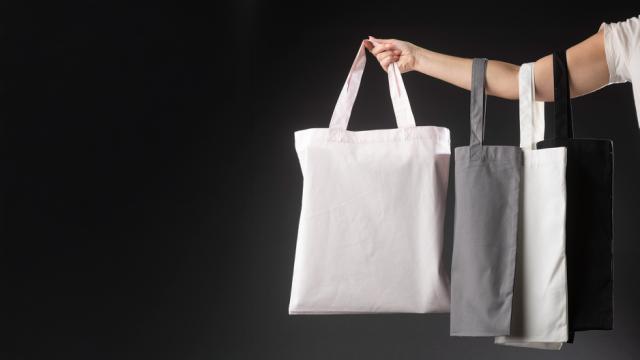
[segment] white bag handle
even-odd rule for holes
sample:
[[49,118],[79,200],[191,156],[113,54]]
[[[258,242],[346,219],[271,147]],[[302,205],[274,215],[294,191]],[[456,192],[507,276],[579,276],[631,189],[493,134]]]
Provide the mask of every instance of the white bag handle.
[[519,72],[519,98],[520,120],[520,147],[524,149],[535,149],[537,142],[544,139],[545,122],[544,107],[544,102],[535,100],[535,73],[534,69],[535,63],[526,63],[521,65]]
[[[370,40],[363,40],[351,68],[334,109],[329,127],[342,129],[346,130],[354,103],[360,86],[362,76],[366,62],[365,41],[372,41]],[[391,63],[388,68],[388,77],[391,97],[397,124],[399,128],[415,127],[415,121],[400,71],[399,70],[396,63]]]

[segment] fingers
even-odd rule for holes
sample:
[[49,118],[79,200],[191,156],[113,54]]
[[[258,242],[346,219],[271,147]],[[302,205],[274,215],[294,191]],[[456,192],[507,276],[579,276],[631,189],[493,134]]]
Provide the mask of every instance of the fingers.
[[370,51],[372,51],[375,46],[374,45],[371,41],[367,40],[364,41],[365,48],[366,48]]
[[[365,46],[377,59],[384,70],[387,71],[389,65],[393,62],[397,62],[402,52],[401,50],[397,48],[395,44],[387,42],[388,43],[383,43],[383,41],[391,41],[394,39],[377,39],[370,36],[369,41],[365,41]],[[377,43],[373,44],[374,39]]]
[[389,53],[381,59],[378,59],[380,64],[385,71],[387,71],[388,67],[391,63],[396,62],[399,60],[399,56]]
[[385,51],[376,55],[377,60],[382,64],[383,62],[391,60],[395,58],[399,58],[399,56],[390,51]]
[[385,45],[379,45],[375,46],[370,50],[373,55],[380,61],[389,56],[400,56],[402,53],[402,51],[398,49],[393,49]]
[[400,54],[401,52],[394,44],[386,43],[387,44],[382,44],[374,45],[373,49],[370,49],[370,50],[372,54],[377,56],[378,54],[387,51],[391,51]]

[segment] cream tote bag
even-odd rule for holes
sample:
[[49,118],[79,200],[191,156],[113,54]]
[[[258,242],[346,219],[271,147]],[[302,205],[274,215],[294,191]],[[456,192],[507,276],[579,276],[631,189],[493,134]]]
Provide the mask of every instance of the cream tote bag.
[[402,313],[448,312],[450,303],[448,274],[442,263],[443,224],[448,181],[450,150],[450,131],[444,127],[416,126],[400,72],[395,63],[389,67],[388,76],[392,102],[398,128],[362,131],[346,130],[366,62],[366,49],[362,42],[339,97],[328,128],[312,128],[295,132],[295,145],[303,176],[303,192],[289,308],[289,314]]
[[535,144],[544,138],[544,103],[535,100],[534,63],[528,63],[521,66],[519,76],[520,106],[520,140],[524,158],[523,172],[521,186],[515,286],[513,298],[510,336],[496,338],[494,343],[534,348],[559,350],[568,339],[567,272],[565,253],[566,183],[567,148],[559,147],[535,150]]

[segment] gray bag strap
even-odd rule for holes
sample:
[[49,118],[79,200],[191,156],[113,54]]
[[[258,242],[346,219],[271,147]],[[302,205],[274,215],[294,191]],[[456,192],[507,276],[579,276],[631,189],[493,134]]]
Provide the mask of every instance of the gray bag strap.
[[487,62],[487,58],[474,58],[472,64],[470,115],[471,130],[470,133],[470,160],[478,160],[482,158],[482,147],[484,140],[484,133],[486,110],[486,101],[487,97],[485,89],[485,77]]

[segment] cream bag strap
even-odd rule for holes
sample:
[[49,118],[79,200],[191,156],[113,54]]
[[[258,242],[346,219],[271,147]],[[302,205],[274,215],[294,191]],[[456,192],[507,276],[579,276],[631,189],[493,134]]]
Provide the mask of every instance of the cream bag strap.
[[[346,130],[354,103],[359,89],[366,62],[366,55],[365,40],[363,40],[350,70],[346,81],[343,87],[334,110],[329,127],[333,128]],[[415,121],[403,81],[400,72],[396,63],[391,63],[388,68],[388,77],[391,97],[397,124],[399,128],[408,128],[416,126]]]
[[544,139],[545,122],[544,107],[544,102],[535,100],[535,78],[534,63],[526,63],[521,65],[519,73],[519,98],[520,120],[520,147],[524,149],[528,149],[532,150],[536,148],[536,143]]

